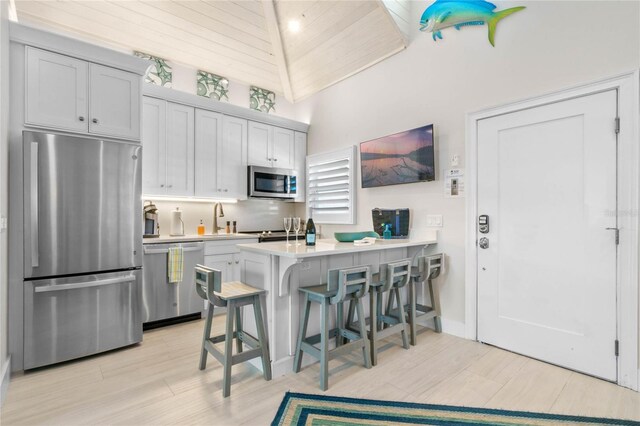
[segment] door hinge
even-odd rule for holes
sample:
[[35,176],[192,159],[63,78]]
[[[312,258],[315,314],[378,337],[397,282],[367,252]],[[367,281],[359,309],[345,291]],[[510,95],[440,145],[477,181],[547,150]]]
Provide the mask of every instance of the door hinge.
[[614,350],[615,352],[615,356],[619,356],[619,340],[615,340],[615,346]]
[[621,118],[617,117],[615,119],[615,133],[618,134],[620,133],[620,119]]

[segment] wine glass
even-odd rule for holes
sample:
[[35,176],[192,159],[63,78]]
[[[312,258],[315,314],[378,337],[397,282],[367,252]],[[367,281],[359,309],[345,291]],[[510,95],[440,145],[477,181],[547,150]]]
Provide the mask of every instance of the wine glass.
[[298,234],[300,230],[301,223],[301,219],[299,217],[295,217],[294,219],[293,217],[293,225],[295,233],[296,239],[296,246],[299,246],[300,244],[298,241]]
[[291,229],[292,225],[292,218],[290,217],[285,217],[284,220],[284,226],[286,233],[286,246],[290,246],[291,245],[289,242],[289,233]]

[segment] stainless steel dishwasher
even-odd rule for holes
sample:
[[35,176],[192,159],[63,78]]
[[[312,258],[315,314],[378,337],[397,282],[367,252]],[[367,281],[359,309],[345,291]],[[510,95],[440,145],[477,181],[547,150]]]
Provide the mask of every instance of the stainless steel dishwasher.
[[[142,307],[142,323],[150,323],[178,319],[187,319],[202,314],[204,310],[203,300],[197,295],[195,288],[195,265],[204,263],[204,242],[186,242],[184,243],[152,243],[144,245]],[[183,281],[171,284],[168,279],[168,253],[170,247],[183,247]]]

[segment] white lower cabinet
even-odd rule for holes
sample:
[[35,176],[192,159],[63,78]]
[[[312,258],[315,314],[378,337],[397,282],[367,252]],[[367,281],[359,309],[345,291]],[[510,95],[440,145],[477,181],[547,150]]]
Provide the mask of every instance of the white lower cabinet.
[[[236,281],[236,276],[239,277],[239,266],[238,264],[238,268],[235,268],[235,254],[222,254],[216,255],[205,256],[205,266],[216,269],[221,271],[222,275],[222,282]],[[238,273],[237,274],[235,269],[238,269]]]
[[222,282],[237,281],[241,281],[241,271],[240,252],[235,244],[252,243],[257,243],[259,239],[247,239],[216,241],[205,241],[205,254],[204,258],[205,266],[216,269],[221,271],[222,275]]

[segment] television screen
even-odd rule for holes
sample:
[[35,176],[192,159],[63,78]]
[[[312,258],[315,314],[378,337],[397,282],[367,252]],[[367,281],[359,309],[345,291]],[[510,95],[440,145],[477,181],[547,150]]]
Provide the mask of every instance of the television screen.
[[435,180],[434,148],[433,143],[433,125],[427,125],[422,127],[372,140],[360,144],[361,174],[362,188],[368,188],[382,186]]

